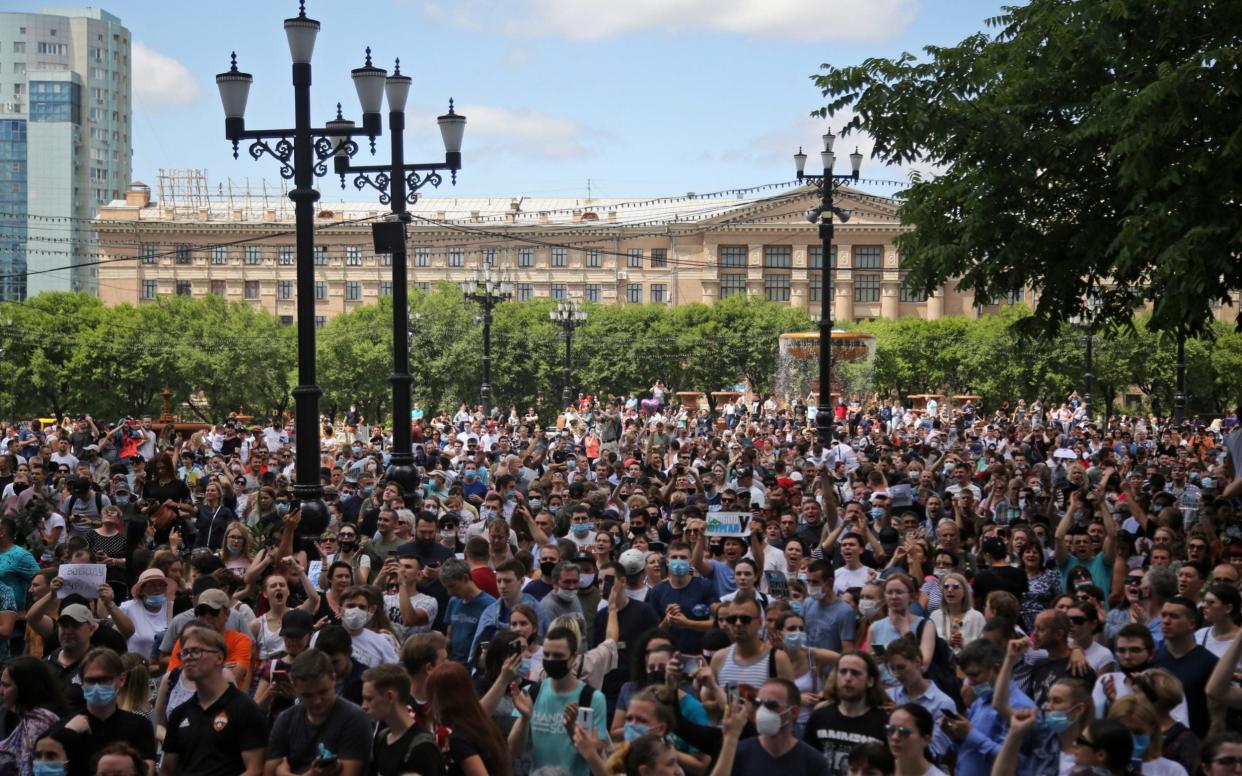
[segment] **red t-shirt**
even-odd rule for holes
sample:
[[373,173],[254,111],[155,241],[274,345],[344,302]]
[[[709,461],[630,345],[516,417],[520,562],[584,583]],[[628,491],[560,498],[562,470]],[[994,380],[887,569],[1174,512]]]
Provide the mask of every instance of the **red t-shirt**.
[[481,566],[473,569],[471,572],[472,579],[478,588],[494,597],[499,598],[499,593],[496,582],[496,578],[494,570],[486,566]]

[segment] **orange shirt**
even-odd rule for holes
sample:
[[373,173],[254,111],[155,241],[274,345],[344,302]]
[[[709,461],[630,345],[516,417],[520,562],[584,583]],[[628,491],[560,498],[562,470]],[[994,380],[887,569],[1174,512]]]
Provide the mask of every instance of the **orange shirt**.
[[[242,671],[249,672],[253,645],[252,639],[247,635],[234,630],[225,630],[224,636],[227,648],[225,660],[225,664],[235,664]],[[181,666],[180,656],[181,642],[178,638],[172,651],[168,667],[170,671]]]

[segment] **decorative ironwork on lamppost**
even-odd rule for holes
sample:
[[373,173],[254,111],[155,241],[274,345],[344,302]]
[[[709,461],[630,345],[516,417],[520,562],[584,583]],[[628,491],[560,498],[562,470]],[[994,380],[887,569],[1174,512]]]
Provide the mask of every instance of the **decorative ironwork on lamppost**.
[[561,326],[565,340],[564,385],[562,395],[562,408],[568,408],[572,402],[573,393],[572,378],[572,342],[575,329],[585,324],[588,316],[576,301],[563,300],[558,303],[556,308],[549,313],[550,319]]
[[[453,185],[462,160],[461,151],[466,117],[455,113],[450,99],[448,113],[439,117],[438,121],[445,149],[444,162],[406,163],[404,157],[405,110],[412,79],[400,73],[400,62],[397,58],[392,74],[386,77],[383,90],[389,106],[390,160],[388,164],[353,165],[344,150],[335,155],[334,172],[340,176],[341,187],[345,188],[347,176],[353,176],[353,186],[360,191],[369,186],[379,192],[379,203],[391,205],[391,219],[372,224],[374,249],[378,253],[390,253],[392,257],[393,333],[394,368],[390,378],[393,395],[393,447],[386,478],[401,484],[406,493],[418,487],[419,477],[414,464],[411,413],[411,378],[409,363],[409,329],[407,225],[412,219],[406,207],[417,202],[420,189],[428,184],[438,188],[443,181],[440,171],[450,171]],[[345,138],[355,125],[341,116],[338,103],[338,117],[327,125],[329,132],[340,131],[338,137]],[[354,71],[354,77],[368,77],[366,70],[372,68],[369,48],[366,66]]]
[[848,182],[858,182],[863,155],[856,149],[850,156],[851,172],[847,174],[834,174],[835,155],[833,149],[836,136],[830,131],[822,136],[825,149],[820,153],[824,171],[818,175],[804,173],[807,155],[800,148],[794,156],[798,181],[813,181],[821,198],[820,206],[809,209],[806,213],[807,221],[818,224],[821,243],[821,305],[819,323],[819,393],[816,414],[817,435],[822,449],[826,452],[832,444],[832,421],[834,410],[831,401],[831,348],[833,323],[831,303],[832,295],[832,280],[831,243],[834,233],[833,214],[843,222],[849,221],[850,213],[833,205],[833,196],[836,188]]
[[502,273],[493,274],[493,268],[490,264],[485,266],[481,272],[476,269],[474,279],[462,281],[461,288],[466,298],[482,306],[483,342],[484,346],[482,382],[480,388],[480,395],[485,415],[491,417],[493,396],[491,380],[491,335],[492,313],[495,306],[513,297],[513,283],[507,275]]
[[238,70],[235,52],[230,70],[215,76],[225,115],[226,140],[232,141],[235,159],[241,141],[252,141],[247,152],[256,161],[266,154],[280,162],[280,176],[295,183],[288,195],[295,205],[298,371],[298,384],[293,391],[295,402],[295,476],[294,495],[300,504],[301,516],[299,532],[318,535],[328,524],[328,512],[321,498],[319,447],[319,399],[323,390],[316,384],[314,271],[314,204],[319,198],[313,178],[327,174],[326,160],[336,155],[353,156],[358,148],[352,137],[367,136],[374,151],[374,138],[381,134],[380,108],[385,72],[376,68],[354,70],[354,79],[363,114],[363,126],[345,131],[312,126],[310,100],[311,60],[320,22],[305,16],[305,0],[301,0],[298,16],[284,20],[284,26],[292,59],[292,78],[296,103],[293,128],[258,130],[246,129],[244,117],[252,76]]

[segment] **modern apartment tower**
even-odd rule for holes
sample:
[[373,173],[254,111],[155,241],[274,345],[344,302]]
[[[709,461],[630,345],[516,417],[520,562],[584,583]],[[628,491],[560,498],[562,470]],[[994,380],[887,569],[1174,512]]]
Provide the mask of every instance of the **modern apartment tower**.
[[77,290],[98,293],[98,270],[90,265],[99,251],[90,223],[100,206],[123,196],[131,176],[132,140],[131,35],[118,18],[97,8],[45,9],[38,13],[0,12],[0,300],[21,300],[45,290]]

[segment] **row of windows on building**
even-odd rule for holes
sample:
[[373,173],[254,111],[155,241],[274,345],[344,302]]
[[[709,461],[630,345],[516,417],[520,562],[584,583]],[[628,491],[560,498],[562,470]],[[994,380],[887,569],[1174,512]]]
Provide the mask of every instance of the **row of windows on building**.
[[[640,304],[644,301],[655,304],[668,304],[671,300],[669,285],[662,283],[649,284],[645,301],[643,283],[626,284],[625,294],[627,303]],[[276,298],[280,301],[293,301],[295,292],[294,280],[278,280],[276,284]],[[141,287],[141,299],[154,300],[159,294],[159,281],[155,279],[143,279]],[[345,286],[345,301],[361,301],[363,294],[363,283],[356,281],[346,281]],[[259,301],[261,292],[260,280],[245,280],[243,284],[243,297],[247,300]],[[525,301],[535,298],[535,286],[530,283],[517,283],[514,287],[514,296],[519,301]],[[549,298],[556,300],[569,299],[569,286],[565,283],[552,283],[549,288]],[[587,301],[600,302],[602,298],[602,284],[584,284],[584,296]],[[176,295],[189,296],[193,294],[193,280],[176,280],[174,288]],[[209,290],[212,295],[225,296],[228,291],[228,282],[223,280],[210,280]],[[328,283],[318,280],[314,285],[314,297],[316,301],[326,301],[328,297]],[[393,288],[391,281],[380,281],[378,285],[378,296],[391,296]],[[415,286],[424,292],[431,291],[431,283],[419,282]]]
[[[626,267],[661,269],[668,267],[668,248],[628,248],[626,254]],[[208,252],[210,264],[221,265],[229,263],[230,253],[228,246],[200,248],[187,244],[178,244],[172,252],[176,264],[192,265],[195,252]],[[883,246],[858,245],[852,248],[852,268],[864,270],[882,268]],[[726,245],[718,247],[718,265],[727,268],[747,268],[749,261],[749,248],[744,245]],[[763,267],[771,269],[792,269],[792,245],[763,246]],[[262,265],[265,255],[263,246],[243,246],[241,253],[243,264]],[[563,268],[568,266],[570,248],[554,247],[549,252],[549,267]],[[516,264],[518,268],[535,268],[535,248],[526,247],[516,249]],[[364,251],[363,246],[345,246],[343,258],[346,266],[362,266]],[[464,268],[467,250],[463,247],[450,247],[446,250],[447,266]],[[412,264],[416,267],[431,267],[432,249],[425,247],[414,247],[412,253]],[[144,244],[140,251],[143,264],[157,264],[162,253],[159,245]],[[587,248],[584,252],[586,268],[602,268],[604,250]],[[276,249],[277,264],[295,265],[295,250],[293,246],[281,246]],[[808,246],[808,269],[822,268],[822,247]],[[328,264],[328,246],[318,245],[315,249],[314,264],[322,266]],[[483,248],[482,257],[485,264],[495,266],[499,248]],[[387,266],[390,262],[389,254],[379,254],[381,263]],[[837,267],[836,246],[833,246],[832,267]]]

